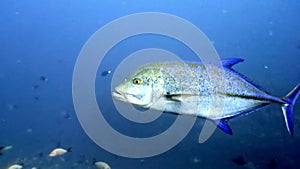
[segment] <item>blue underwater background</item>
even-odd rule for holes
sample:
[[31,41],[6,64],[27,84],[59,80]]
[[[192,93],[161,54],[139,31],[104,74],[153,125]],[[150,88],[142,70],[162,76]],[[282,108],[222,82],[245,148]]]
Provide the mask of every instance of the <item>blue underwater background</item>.
[[[204,120],[199,119],[189,133],[177,146],[162,154],[147,158],[127,158],[112,154],[95,144],[82,129],[75,112],[72,97],[72,77],[76,60],[84,44],[98,29],[117,18],[131,14],[145,12],[159,12],[172,14],[188,20],[204,32],[213,43],[221,58],[240,57],[246,61],[233,67],[275,96],[282,97],[300,82],[300,2],[295,0],[249,1],[201,0],[197,1],[187,0],[146,1],[106,0],[66,1],[28,0],[24,1],[10,0],[2,0],[0,6],[0,146],[12,146],[10,150],[3,151],[0,157],[0,168],[5,168],[16,163],[24,163],[24,168],[59,169],[83,169],[96,168],[93,164],[93,159],[106,162],[114,169],[213,169],[217,168],[242,169],[271,169],[276,168],[293,169],[300,168],[300,98],[294,106],[294,136],[290,136],[286,129],[280,106],[273,104],[249,115],[236,118],[229,122],[233,132],[232,137],[217,129],[211,138],[201,145],[197,142]],[[160,48],[171,51],[185,60],[195,60],[193,53],[185,46],[174,40],[154,35],[141,35],[123,41],[113,48],[100,65],[96,81],[96,93],[103,114],[116,129],[131,136],[146,137],[156,135],[168,128],[177,116],[165,113],[157,122],[143,125],[128,122],[115,110],[111,95],[111,82],[114,70],[123,59],[132,52],[145,48]],[[72,151],[60,157],[52,158],[48,157],[49,152],[57,146],[64,147],[72,147]],[[112,70],[111,74],[102,77],[100,72]]]

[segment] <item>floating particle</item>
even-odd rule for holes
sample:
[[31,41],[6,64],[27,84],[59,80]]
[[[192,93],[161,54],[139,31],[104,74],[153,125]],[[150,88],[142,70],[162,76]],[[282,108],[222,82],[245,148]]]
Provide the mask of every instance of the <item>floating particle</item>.
[[193,163],[199,163],[200,161],[201,160],[197,157],[194,157],[193,159]]
[[20,60],[16,60],[16,64],[19,64],[23,62]]
[[268,69],[268,66],[265,65],[264,68],[267,69]]
[[273,36],[273,31],[271,30],[269,30],[269,34],[268,32],[269,36]]
[[33,131],[32,128],[27,128],[26,131],[27,133],[31,133]]

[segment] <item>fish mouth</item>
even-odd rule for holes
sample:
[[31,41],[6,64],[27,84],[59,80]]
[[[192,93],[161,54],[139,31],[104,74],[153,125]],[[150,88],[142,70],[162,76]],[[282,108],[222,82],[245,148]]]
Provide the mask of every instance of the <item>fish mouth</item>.
[[131,103],[128,99],[129,96],[133,97],[138,98],[137,95],[136,95],[125,93],[122,92],[117,89],[115,89],[115,90],[112,94],[112,95],[116,100],[121,101],[127,103]]
[[126,102],[126,97],[125,99],[124,93],[123,95],[120,91],[116,90],[112,93],[112,95],[116,100],[120,100],[121,101]]

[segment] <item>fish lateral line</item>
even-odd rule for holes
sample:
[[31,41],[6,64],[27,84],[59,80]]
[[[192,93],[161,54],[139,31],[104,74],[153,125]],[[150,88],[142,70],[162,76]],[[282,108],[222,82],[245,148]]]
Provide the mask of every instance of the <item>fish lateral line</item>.
[[230,93],[219,91],[214,91],[218,94],[231,97],[235,97],[251,100],[266,101],[266,102],[275,103],[284,104],[288,103],[284,100],[270,96],[266,97],[262,95],[254,96],[255,95],[250,95],[238,94]]

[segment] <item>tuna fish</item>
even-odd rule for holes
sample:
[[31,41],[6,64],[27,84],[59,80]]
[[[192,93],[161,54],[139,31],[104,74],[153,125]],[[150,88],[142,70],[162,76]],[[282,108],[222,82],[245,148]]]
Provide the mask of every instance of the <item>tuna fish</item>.
[[228,134],[232,135],[232,131],[228,124],[230,119],[253,112],[272,103],[276,103],[281,105],[282,110],[288,132],[293,136],[293,123],[292,119],[293,111],[293,107],[300,92],[300,83],[290,92],[286,96],[281,98],[275,97],[269,94],[260,87],[252,82],[247,78],[233,69],[232,66],[243,61],[243,59],[233,58],[222,61],[222,65],[187,62],[168,62],[147,64],[142,66],[137,69],[120,84],[116,86],[113,95],[115,99],[143,108],[156,110],[174,114],[195,116],[211,120],[223,131]]

